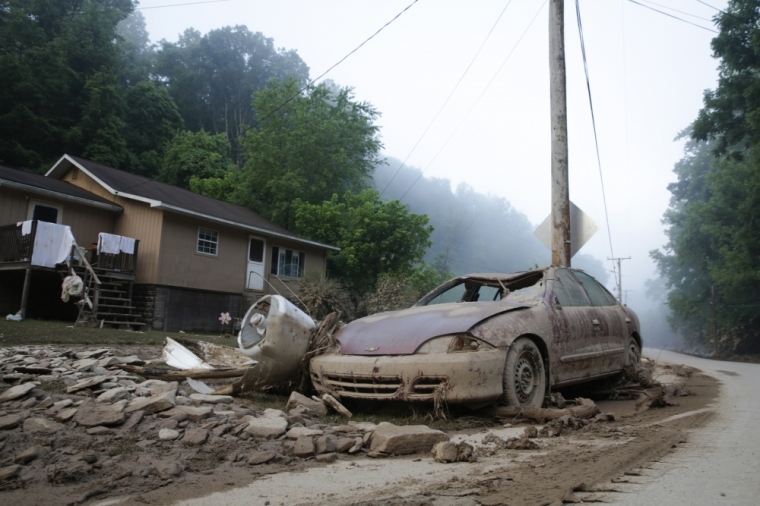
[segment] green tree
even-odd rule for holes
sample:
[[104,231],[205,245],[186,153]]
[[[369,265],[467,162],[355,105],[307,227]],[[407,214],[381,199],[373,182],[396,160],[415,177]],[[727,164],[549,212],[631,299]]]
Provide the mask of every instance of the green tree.
[[212,135],[202,130],[198,132],[183,131],[176,134],[166,147],[159,179],[167,183],[184,188],[191,188],[191,178],[195,181],[193,191],[217,198],[225,195],[219,195],[219,181],[223,181],[229,172],[236,171],[229,154],[229,147],[225,134]]
[[239,145],[239,139],[243,133],[254,122],[254,113],[250,99],[253,93],[265,87],[271,79],[278,80],[294,79],[299,83],[305,82],[308,77],[308,68],[295,51],[276,48],[272,39],[258,32],[252,32],[244,25],[213,30],[204,35],[193,29],[187,29],[174,44],[163,39],[156,54],[155,74],[165,83],[178,106],[187,128],[195,131],[203,129],[213,133],[225,133],[231,146],[232,154],[238,164],[242,163],[242,151]]
[[408,208],[397,201],[386,202],[380,201],[378,191],[367,189],[358,193],[346,192],[341,199],[336,194],[320,204],[312,204],[297,198],[293,203],[297,230],[306,237],[338,246],[341,250],[328,256],[328,270],[331,276],[335,277],[359,294],[373,289],[381,274],[412,275],[415,271],[415,266],[419,264],[431,243],[429,239],[433,229],[428,223],[428,216],[409,213]]
[[715,147],[717,154],[724,154],[732,150],[740,157],[742,148],[760,143],[760,0],[730,0],[725,10],[715,16],[715,21],[720,31],[711,43],[714,57],[720,60],[718,85],[716,89],[706,91],[704,97],[704,106],[694,124],[693,137],[698,140],[716,139]]
[[[64,152],[82,154],[89,144],[89,154],[105,155],[110,159],[122,159],[120,143],[114,136],[117,121],[108,120],[103,112],[97,112],[98,102],[117,102],[109,97],[113,81],[107,76],[115,71],[118,59],[116,25],[132,11],[134,6],[131,0],[68,0],[48,1],[4,0],[0,7],[0,75],[4,79],[0,91],[0,162],[32,170],[46,168]],[[109,130],[94,143],[83,143],[82,138],[69,130],[75,127],[85,128],[85,124],[94,125],[99,122]],[[111,148],[117,149],[114,153],[103,151]]]
[[130,169],[134,172],[150,177],[155,177],[159,174],[164,156],[165,145],[171,141],[183,126],[182,119],[175,104],[166,89],[161,85],[151,81],[141,81],[128,89],[126,96],[125,131],[124,135],[130,155]]
[[335,193],[342,195],[348,190],[356,192],[368,187],[374,167],[379,163],[378,155],[382,145],[378,137],[378,127],[373,123],[379,114],[370,104],[355,102],[350,89],[345,88],[333,93],[328,85],[322,84],[298,95],[298,83],[292,80],[287,83],[272,82],[269,88],[259,91],[254,97],[257,126],[246,133],[245,142],[247,159],[240,175],[241,181],[233,196],[235,202],[248,207],[286,228],[291,228],[296,224],[293,203],[295,197],[308,204],[320,205]]

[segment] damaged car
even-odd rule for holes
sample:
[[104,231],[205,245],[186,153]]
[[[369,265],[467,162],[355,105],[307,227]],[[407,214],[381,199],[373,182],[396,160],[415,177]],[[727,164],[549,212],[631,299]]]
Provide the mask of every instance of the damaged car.
[[594,278],[579,269],[549,267],[512,274],[472,274],[455,278],[438,287],[410,308],[376,314],[352,322],[335,333],[336,346],[310,361],[310,373],[314,387],[321,393],[328,393],[339,398],[410,401],[441,401],[473,405],[496,401],[526,408],[541,407],[549,390],[619,374],[628,365],[639,362],[642,344],[638,317],[632,310],[621,304]]

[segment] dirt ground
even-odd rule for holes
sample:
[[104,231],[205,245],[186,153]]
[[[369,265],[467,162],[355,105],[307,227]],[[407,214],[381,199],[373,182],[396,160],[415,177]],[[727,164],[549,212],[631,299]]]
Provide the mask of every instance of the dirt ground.
[[[705,423],[712,415],[706,408],[719,391],[717,381],[692,369],[657,367],[655,377],[664,383],[682,385],[691,395],[670,399],[678,405],[637,410],[635,400],[596,400],[601,412],[615,414],[614,421],[596,421],[579,427],[552,425],[560,435],[531,439],[534,449],[503,449],[504,440],[522,435],[527,426],[542,427],[522,420],[496,421],[488,410],[472,413],[453,410],[447,420],[433,421],[424,408],[391,414],[385,406],[360,407],[354,420],[428,425],[446,431],[454,442],[465,441],[475,446],[476,462],[438,463],[428,454],[372,459],[365,452],[341,453],[333,463],[317,462],[314,457],[298,458],[293,454],[293,442],[286,439],[260,440],[235,431],[240,419],[247,416],[260,417],[265,408],[283,409],[287,396],[257,395],[235,399],[235,403],[214,408],[213,417],[196,420],[170,420],[159,413],[143,416],[133,428],[103,427],[86,430],[69,420],[48,431],[27,432],[26,425],[0,431],[0,471],[18,465],[16,477],[0,481],[0,502],[4,504],[211,504],[379,504],[406,505],[485,504],[538,505],[597,500],[615,492],[614,483],[630,479],[637,470],[686,444],[688,430]],[[65,399],[85,402],[98,392],[64,393],[70,382],[43,381],[37,389],[38,400],[0,404],[0,418],[18,413],[33,418],[44,412],[33,404],[48,396],[54,401]],[[307,422],[307,426],[341,438],[361,436],[360,430],[334,415]],[[112,355],[135,355],[146,360],[158,358],[158,347],[112,347]],[[161,428],[173,428],[185,433],[183,440],[159,440],[158,433]],[[192,432],[205,434],[202,442],[185,441]],[[18,456],[34,448],[35,458],[26,462]],[[176,395],[189,396],[192,391],[182,382]],[[57,347],[70,355],[88,348]]]

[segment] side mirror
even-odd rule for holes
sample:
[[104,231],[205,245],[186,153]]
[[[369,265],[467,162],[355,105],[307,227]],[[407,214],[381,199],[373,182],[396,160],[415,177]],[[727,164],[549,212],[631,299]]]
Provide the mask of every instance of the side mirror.
[[562,305],[560,304],[556,295],[553,295],[552,299],[553,305],[554,308],[558,310],[562,310]]

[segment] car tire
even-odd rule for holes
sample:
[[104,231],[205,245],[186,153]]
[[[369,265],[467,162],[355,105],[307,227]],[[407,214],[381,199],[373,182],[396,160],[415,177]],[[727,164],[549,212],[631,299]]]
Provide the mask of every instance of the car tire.
[[533,341],[527,338],[519,338],[513,342],[508,351],[505,363],[503,381],[503,401],[510,406],[526,408],[542,408],[546,391],[546,376],[544,363],[539,350]]
[[632,337],[631,337],[626,348],[624,362],[624,367],[627,368],[634,365],[638,368],[641,364],[641,350],[636,340]]

